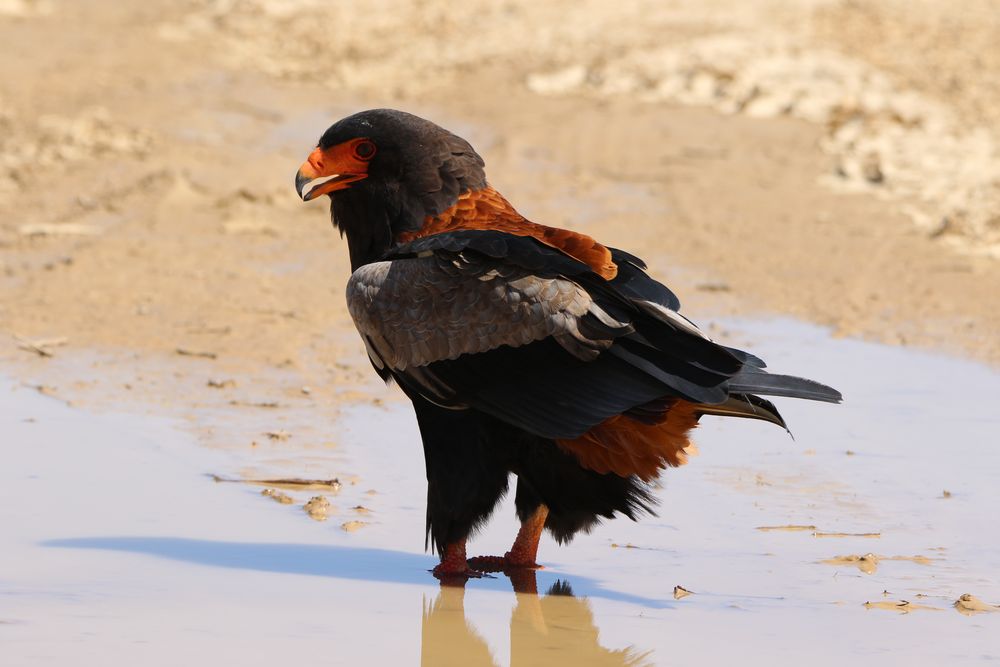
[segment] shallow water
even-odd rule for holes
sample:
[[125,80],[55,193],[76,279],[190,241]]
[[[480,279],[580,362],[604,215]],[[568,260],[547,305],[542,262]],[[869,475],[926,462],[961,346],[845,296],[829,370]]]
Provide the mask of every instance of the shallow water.
[[[291,440],[256,454],[200,448],[168,420],[83,413],[17,385],[0,385],[0,427],[4,465],[0,469],[0,656],[4,665],[83,664],[269,663],[470,665],[717,664],[725,660],[749,664],[935,664],[1000,660],[1000,612],[962,615],[951,605],[963,592],[1000,604],[1000,412],[996,407],[1000,374],[974,363],[829,337],[820,329],[786,321],[766,324],[738,320],[727,325],[777,372],[802,372],[843,390],[844,406],[779,401],[796,441],[771,425],[735,420],[707,420],[696,435],[701,454],[665,477],[660,518],[610,522],[564,548],[545,538],[539,556],[547,569],[513,583],[504,576],[471,581],[463,588],[442,588],[427,572],[435,560],[423,552],[423,471],[416,429],[407,405],[358,406],[338,425],[340,448],[301,452],[308,465],[299,463]],[[207,472],[234,476],[241,470],[269,477],[342,478],[327,522],[310,521],[300,505],[321,491],[286,491],[296,502],[284,506],[260,495],[261,486],[214,483]],[[509,500],[471,548],[478,553],[503,552],[516,529]],[[340,528],[352,519],[366,522],[355,531]],[[693,593],[675,600],[677,585]]]

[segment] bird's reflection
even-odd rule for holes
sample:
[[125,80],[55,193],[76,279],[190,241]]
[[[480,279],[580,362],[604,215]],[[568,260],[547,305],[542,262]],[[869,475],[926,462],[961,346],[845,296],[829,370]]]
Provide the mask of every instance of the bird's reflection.
[[[562,581],[555,582],[543,596],[538,594],[535,570],[508,574],[517,597],[510,619],[510,667],[580,665],[630,667],[649,666],[648,653],[639,653],[630,647],[622,650],[607,649],[600,645],[592,611],[586,600],[574,597],[570,585]],[[496,667],[500,664],[494,658],[485,639],[479,635],[465,614],[465,582],[443,583],[435,601],[423,605],[421,665],[425,667]]]

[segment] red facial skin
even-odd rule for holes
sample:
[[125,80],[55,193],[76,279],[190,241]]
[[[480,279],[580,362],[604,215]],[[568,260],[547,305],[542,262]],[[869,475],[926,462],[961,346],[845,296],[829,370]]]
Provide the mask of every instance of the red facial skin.
[[[376,150],[374,143],[365,138],[358,138],[324,149],[317,147],[300,167],[296,176],[296,185],[303,200],[309,201],[319,196],[347,188],[353,183],[367,178],[370,160],[374,157]],[[332,176],[336,177],[317,186],[308,187],[314,180]]]

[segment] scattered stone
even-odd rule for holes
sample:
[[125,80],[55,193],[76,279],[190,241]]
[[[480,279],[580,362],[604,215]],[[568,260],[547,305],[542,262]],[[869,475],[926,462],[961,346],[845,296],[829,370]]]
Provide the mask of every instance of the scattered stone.
[[39,384],[35,385],[28,385],[34,389],[40,394],[45,396],[54,398],[58,397],[57,394],[57,387],[49,385]]
[[261,490],[261,495],[272,498],[274,500],[282,504],[291,504],[295,501],[290,496],[275,489],[268,489],[270,488]]
[[367,522],[356,520],[351,520],[340,525],[341,529],[347,532],[354,532],[365,526],[369,525]]
[[863,161],[861,167],[861,172],[864,179],[869,183],[877,185],[883,183],[885,178],[881,168],[879,157],[875,154],[869,154]]
[[905,561],[924,566],[931,566],[935,560],[923,555],[903,556],[904,555],[889,556],[877,555],[873,553],[868,553],[861,555],[844,555],[821,561],[820,563],[837,566],[852,566],[856,567],[865,574],[874,574],[882,561]]
[[868,553],[863,555],[856,555],[838,556],[821,562],[826,564],[842,566],[843,565],[852,565],[858,568],[862,572],[869,575],[873,574],[877,571],[879,562],[879,557],[872,553]]
[[777,531],[803,532],[806,531],[815,532],[818,528],[813,525],[804,525],[788,524],[790,525],[774,526],[760,526],[755,529],[766,532]]
[[678,585],[674,587],[673,594],[675,600],[679,600],[684,598],[693,594],[693,592],[688,590],[681,586]]
[[62,346],[68,344],[68,339],[64,337],[53,338],[49,339],[29,339],[15,335],[14,338],[18,345],[18,348],[27,351],[33,352],[38,355],[44,357],[52,357],[53,353],[47,348]]
[[178,355],[204,358],[211,359],[217,359],[217,354],[213,352],[191,350],[191,349],[179,347],[174,350]]
[[314,496],[304,505],[304,509],[311,518],[318,521],[324,521],[328,518],[328,514],[331,508],[330,502],[323,496]]
[[[735,31],[728,34],[711,34],[678,44],[637,46],[564,68],[539,70],[525,78],[528,89],[542,95],[587,95],[594,98],[615,99],[630,97],[653,103],[662,102],[710,106],[723,113],[760,117],[792,116],[826,128],[819,147],[835,159],[835,177],[823,180],[837,190],[858,191],[878,187],[916,227],[934,237],[948,230],[950,244],[972,254],[1000,257],[1000,227],[994,221],[1000,200],[1000,138],[990,126],[970,126],[952,107],[932,96],[903,88],[878,68],[846,54],[817,49],[804,39],[776,32]],[[948,219],[948,225],[930,230],[932,220]]]
[[960,596],[953,605],[956,610],[965,615],[974,615],[978,613],[989,612],[996,612],[1000,611],[1000,605],[994,605],[986,603],[973,595],[967,593]]
[[272,409],[280,407],[280,404],[276,401],[246,401],[232,400],[228,404],[236,406],[250,407]]
[[865,602],[863,606],[867,609],[878,609],[895,611],[901,613],[908,613],[919,610],[938,611],[942,609],[923,605],[915,604],[905,600],[893,601],[895,600],[885,600],[876,602]]
[[322,490],[332,493],[338,493],[342,487],[339,479],[322,480],[295,478],[257,479],[238,479],[225,477],[215,474],[211,474],[212,479],[217,482],[236,483],[243,483],[290,489],[295,491],[308,490]]
[[952,227],[951,218],[947,216],[942,216],[937,223],[928,227],[926,231],[928,239],[936,239],[948,233]]

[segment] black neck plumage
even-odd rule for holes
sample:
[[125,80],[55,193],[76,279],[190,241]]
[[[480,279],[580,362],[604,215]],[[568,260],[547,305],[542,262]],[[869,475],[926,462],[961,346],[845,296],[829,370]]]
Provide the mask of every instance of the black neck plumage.
[[392,191],[384,186],[363,184],[338,192],[331,199],[331,214],[333,223],[347,238],[351,262],[352,271],[363,265],[377,261],[395,244],[395,237],[402,232],[417,230],[422,226],[425,214],[422,208],[415,207],[412,200],[402,197],[398,191]]

